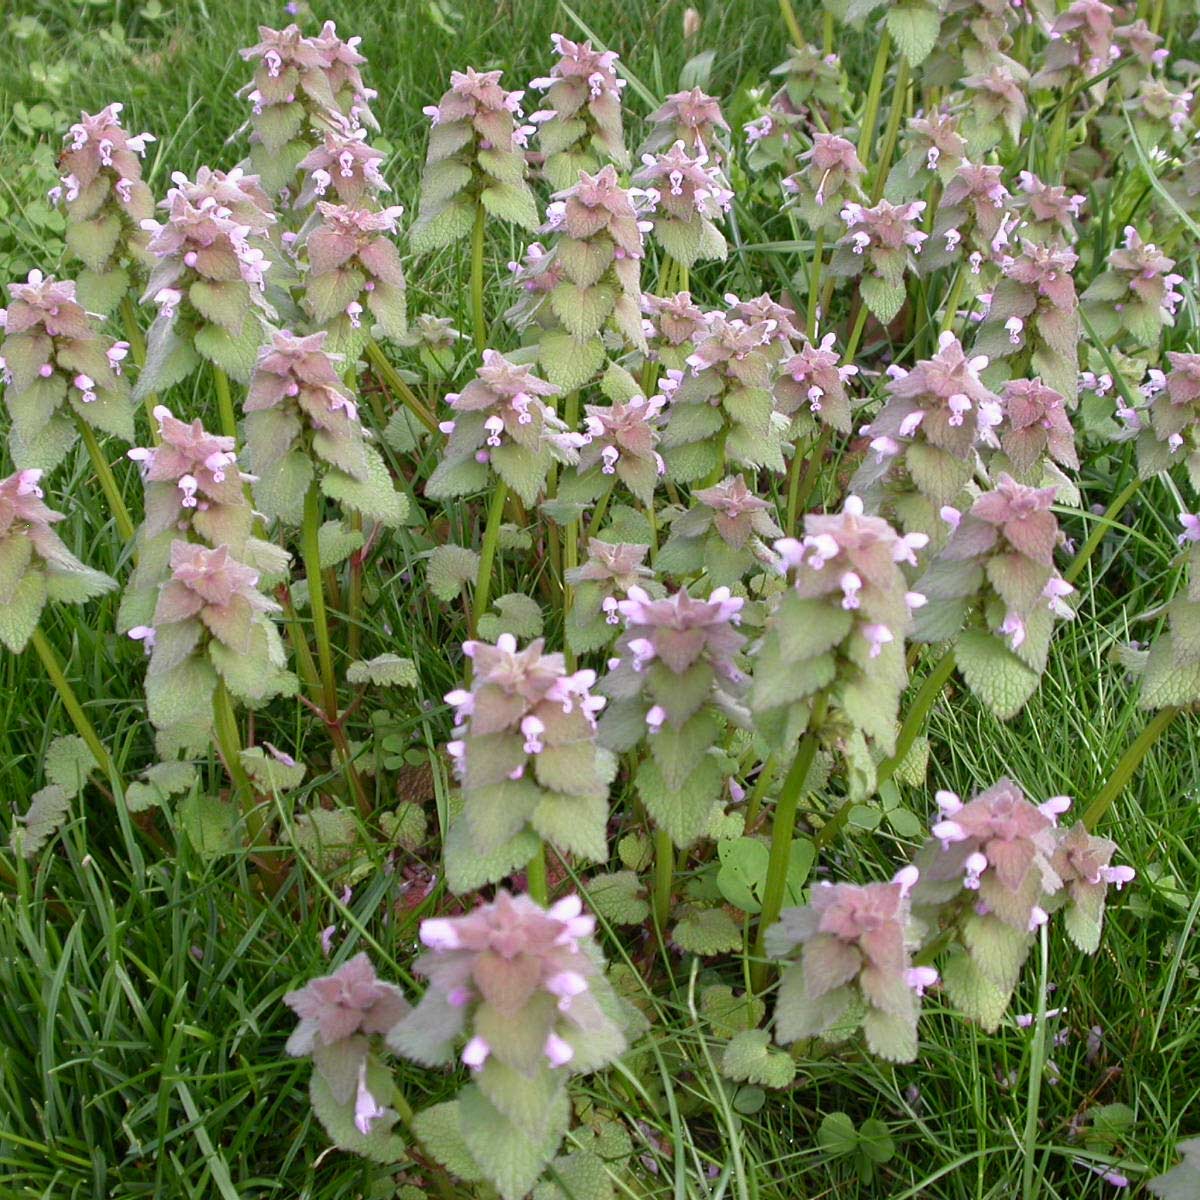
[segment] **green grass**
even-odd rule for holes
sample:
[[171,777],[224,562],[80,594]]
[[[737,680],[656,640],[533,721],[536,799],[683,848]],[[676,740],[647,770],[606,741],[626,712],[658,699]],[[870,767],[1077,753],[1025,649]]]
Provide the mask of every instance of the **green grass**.
[[[281,995],[327,967],[318,935],[336,923],[336,960],[368,947],[383,974],[408,986],[417,918],[441,900],[440,885],[422,900],[421,862],[437,873],[436,847],[394,861],[364,838],[361,878],[348,905],[319,855],[298,855],[272,896],[242,851],[203,857],[167,811],[161,818],[170,852],[155,851],[92,792],[52,848],[30,863],[2,855],[16,881],[0,888],[0,1197],[302,1197],[320,1200],[394,1194],[386,1172],[328,1148],[307,1106],[308,1065],[285,1058],[282,1045],[294,1021]],[[1044,1066],[1032,1032],[1009,1021],[991,1037],[930,1002],[923,1020],[921,1060],[899,1069],[842,1051],[801,1062],[796,1086],[754,1111],[734,1111],[689,996],[719,973],[670,958],[673,986],[639,998],[659,1019],[654,1053],[582,1084],[578,1094],[626,1116],[644,1163],[634,1195],[1003,1200],[1019,1195],[1028,1159],[1044,1200],[1088,1200],[1114,1193],[1077,1160],[1090,1158],[1074,1131],[1094,1105],[1124,1102],[1136,1117],[1119,1142],[1095,1154],[1136,1179],[1168,1167],[1176,1136],[1200,1131],[1200,944],[1195,935],[1199,910],[1200,748],[1193,719],[1177,721],[1115,804],[1104,826],[1140,877],[1112,911],[1101,952],[1087,959],[1052,936],[1046,974],[1069,1041],[1049,1050],[1061,1079],[1042,1085],[1035,1122],[1028,1123],[1031,1080]],[[22,33],[0,97],[0,266],[6,276],[53,265],[62,243],[38,198],[53,179],[50,148],[77,110],[123,99],[127,127],[159,134],[147,171],[160,194],[173,170],[235,163],[245,146],[224,144],[245,113],[234,93],[247,76],[235,49],[252,41],[257,23],[283,23],[282,7],[239,0],[190,0],[155,18],[153,5],[45,1],[9,6],[10,30]],[[1082,810],[1145,721],[1111,648],[1130,637],[1146,639],[1172,583],[1176,501],[1163,484],[1150,482],[1120,517],[1079,584],[1085,600],[1076,621],[1058,632],[1045,680],[1024,714],[1002,727],[959,688],[949,689],[930,717],[931,784],[968,793],[1009,772],[1033,795],[1073,794]],[[336,0],[318,11],[363,38],[393,189],[412,217],[425,133],[420,107],[437,99],[452,68],[503,66],[512,82],[544,72],[552,30],[572,31],[553,0],[386,4]],[[700,4],[704,30],[690,47],[680,39],[682,3],[594,0],[584,16],[655,96],[672,89],[689,54],[716,50],[711,81],[736,129],[746,95],[785,54],[785,30],[768,0]],[[391,731],[417,751],[443,743],[451,721],[440,697],[457,682],[462,620],[419,586],[430,544],[471,538],[470,512],[456,504],[437,528],[398,535],[367,611],[363,650],[412,656],[421,666],[417,700],[393,706]],[[112,632],[116,601],[110,598],[79,611],[57,608],[42,621],[124,778],[153,760],[142,695],[142,651]],[[0,792],[19,811],[39,785],[47,743],[70,725],[32,653],[0,658]],[[123,576],[130,566],[82,455],[53,479],[47,501],[70,515],[61,528],[70,549],[94,567]],[[887,1122],[897,1153],[873,1182],[861,1184],[843,1162],[829,1162],[814,1137],[822,1117],[836,1110]],[[450,252],[409,265],[410,311],[449,315],[468,329],[464,257]],[[786,251],[744,251],[702,276],[704,298],[780,288],[802,264]],[[822,859],[833,879],[882,879],[911,848],[888,833],[845,835]],[[272,710],[270,734],[300,757],[323,754],[323,738],[300,705]],[[1124,452],[1094,448],[1082,478],[1086,505],[1108,503]],[[401,1065],[400,1079],[415,1108],[451,1096],[459,1081]],[[786,219],[738,211],[743,244],[794,238]],[[277,803],[281,829],[328,792],[328,776]],[[645,978],[656,952],[611,935],[605,949]],[[498,284],[518,239],[491,234],[489,284]],[[838,47],[864,80],[874,45],[868,33]],[[1015,1012],[1038,1009],[1036,953],[1012,1004]],[[438,773],[423,795],[433,826],[445,810],[445,779]],[[1174,248],[1195,295],[1196,246]],[[1197,325],[1190,307],[1168,344],[1181,348]],[[925,790],[906,789],[906,801],[926,818],[933,805]],[[1094,1025],[1105,1032],[1100,1054],[1089,1058],[1085,1033]],[[493,591],[507,591],[521,565],[510,558]],[[1097,245],[1110,246],[1116,232],[1098,215]],[[126,472],[127,498],[137,512],[137,477]],[[1089,528],[1077,514],[1068,531],[1081,542]],[[448,26],[430,18],[434,8],[458,14]]]

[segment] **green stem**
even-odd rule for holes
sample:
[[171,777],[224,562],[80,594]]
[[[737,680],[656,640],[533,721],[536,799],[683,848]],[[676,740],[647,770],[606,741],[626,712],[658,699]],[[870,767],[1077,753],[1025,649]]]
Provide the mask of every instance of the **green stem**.
[[819,229],[816,234],[810,273],[809,296],[807,315],[807,335],[810,341],[815,341],[818,329],[818,311],[820,307],[820,288],[823,263],[824,241],[824,229]]
[[805,43],[791,0],[779,0],[781,15],[790,37],[796,49],[804,49]]
[[1167,707],[1159,710],[1127,748],[1102,789],[1096,795],[1082,817],[1083,824],[1092,833],[1105,816],[1110,806],[1126,786],[1148,752],[1162,734],[1184,710],[1177,707]]
[[87,717],[66,676],[56,653],[41,631],[35,626],[30,641],[56,690],[77,732],[87,745],[104,777],[111,780],[117,779],[114,765],[104,745]]
[[654,858],[654,881],[653,908],[655,920],[659,930],[665,932],[670,914],[675,860],[675,850],[669,835],[663,829],[655,828],[653,832]]
[[745,814],[745,829],[748,833],[754,826],[766,792],[777,773],[779,763],[773,752],[762,764],[757,779],[748,799]]
[[798,804],[818,748],[820,726],[824,718],[826,699],[822,696],[815,701],[808,728],[800,744],[777,798],[773,820],[769,859],[752,965],[752,981],[756,992],[762,991],[770,968],[765,956],[765,931],[777,921],[782,909]]
[[298,616],[291,598],[290,589],[283,587],[282,592],[282,604],[285,623],[293,649],[296,655],[300,677],[310,692],[314,701],[319,702],[321,693],[320,675],[305,633]]
[[904,110],[910,70],[907,58],[902,55],[898,64],[889,118],[877,163],[871,197],[872,204],[876,204],[882,197],[897,142],[900,122]]
[[[364,563],[362,554],[366,552],[367,547],[365,543],[362,548],[351,555],[348,568],[349,572],[346,609],[347,617],[348,653],[352,659],[359,659],[361,645],[361,614],[363,598],[363,585]],[[351,517],[351,530],[362,532],[362,515],[355,511]]]
[[966,271],[960,268],[955,276],[946,300],[946,306],[939,324],[939,335],[949,330],[956,320],[958,304],[966,279]]
[[[474,623],[488,610],[493,570],[508,487],[502,480],[497,480],[491,497],[481,549],[479,566],[472,604]],[[476,631],[472,627],[472,638]]]
[[1069,583],[1073,582],[1080,574],[1119,514],[1141,486],[1142,480],[1137,476],[1111,501],[1103,515],[1096,520],[1091,531],[1075,558],[1063,574],[1063,578]]
[[787,504],[787,530],[790,535],[795,532],[801,508],[807,501],[815,486],[821,465],[831,437],[831,427],[823,425],[818,436],[803,461],[803,473],[800,468],[801,456],[798,450],[794,453],[789,476],[789,488]]
[[430,432],[438,432],[437,422],[424,403],[419,399],[393,365],[386,357],[382,349],[373,338],[369,338],[366,344],[367,355],[377,374],[390,389],[398,395],[409,410]]
[[615,490],[616,482],[615,477],[600,497],[593,510],[584,535],[585,543],[597,534],[606,513],[607,507]]
[[72,410],[76,426],[87,450],[101,487],[104,493],[121,539],[126,542],[132,542],[135,534],[135,527],[125,504],[114,475],[93,430],[80,415]]
[[264,821],[256,803],[254,789],[240,759],[241,743],[237,721],[230,696],[223,680],[219,678],[213,694],[213,719],[214,731],[224,764],[232,781],[246,824],[248,845],[256,845],[261,837]]
[[309,592],[309,598],[322,685],[323,702],[327,720],[332,724],[338,716],[337,687],[329,631],[320,558],[319,535],[321,513],[319,485],[314,479],[306,493],[301,536],[301,548]]
[[878,115],[883,84],[885,79],[891,43],[890,31],[885,27],[878,44],[863,115],[858,150],[859,161],[867,165],[871,160],[871,151]]
[[[136,310],[130,296],[126,295],[122,300],[120,308],[124,330],[135,365],[140,369],[144,367],[146,356],[146,343],[139,324]],[[161,441],[157,419],[154,416],[154,410],[158,403],[157,395],[152,393],[145,397],[144,406],[148,421],[151,444],[157,446]]]
[[222,435],[237,439],[237,424],[228,377],[223,369],[214,365],[213,372],[217,395],[219,419]]
[[1033,1043],[1031,1049],[1029,1090],[1026,1105],[1026,1120],[1022,1142],[1024,1153],[1023,1171],[1022,1200],[1035,1200],[1034,1175],[1036,1164],[1035,1146],[1037,1142],[1040,1096],[1046,1053],[1046,1006],[1048,979],[1048,927],[1044,923],[1040,930],[1040,965],[1038,1002]]
[[537,850],[526,865],[527,887],[530,897],[543,908],[548,907],[549,897],[545,844],[539,839]]
[[843,356],[847,364],[851,363],[860,345],[869,311],[866,305],[861,303],[861,297],[856,297],[859,305],[848,342]]
[[481,204],[477,204],[471,242],[471,259],[470,294],[475,346],[477,353],[481,353],[486,346],[487,330],[484,302],[484,254],[485,210]]
[[904,718],[893,754],[878,765],[876,776],[877,787],[891,778],[897,768],[905,759],[922,728],[928,713],[939,696],[955,668],[955,656],[953,650],[947,650],[918,691]]

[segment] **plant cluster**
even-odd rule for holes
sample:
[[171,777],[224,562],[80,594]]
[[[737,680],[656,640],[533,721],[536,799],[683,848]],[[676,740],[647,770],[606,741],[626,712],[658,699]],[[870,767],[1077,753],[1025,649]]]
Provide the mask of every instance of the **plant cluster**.
[[[348,889],[401,846],[423,883],[419,957],[390,963],[393,985],[359,952],[283,997],[300,1021],[285,1050],[312,1060],[312,1108],[334,1144],[448,1194],[606,1197],[639,1163],[574,1081],[648,1054],[658,995],[681,1003],[672,959],[690,954],[709,984],[700,1045],[734,1085],[787,1088],[806,1056],[838,1056],[849,1041],[894,1064],[917,1060],[923,997],[992,1032],[1001,1026],[1031,952],[1059,923],[1079,952],[1098,951],[1110,893],[1135,877],[1097,826],[1158,735],[1200,703],[1200,517],[1183,510],[1177,578],[1150,644],[1122,650],[1152,721],[1111,771],[1113,784],[1068,826],[1064,796],[1036,804],[1009,778],[965,801],[938,786],[955,759],[924,731],[956,668],[982,721],[1015,719],[1048,674],[1056,626],[1083,611],[1085,570],[1139,487],[1200,490],[1200,376],[1183,232],[1200,218],[1189,73],[1147,24],[1096,0],[1065,8],[907,0],[884,13],[862,105],[831,48],[806,44],[785,0],[794,42],[774,95],[752,92],[744,140],[695,78],[651,108],[635,166],[630,78],[613,50],[558,35],[534,113],[496,70],[459,70],[433,105],[415,220],[384,200],[391,189],[358,39],[262,27],[252,48],[244,163],[175,174],[157,206],[139,165],[151,135],[126,136],[116,103],[70,127],[58,190],[77,281],[41,274],[9,284],[2,354],[12,475],[0,482],[0,641],[13,655],[34,646],[102,779],[89,782],[157,846],[175,805],[247,852],[259,886],[287,909],[286,874],[295,863]],[[145,648],[141,780],[123,780],[38,624],[48,600],[80,603],[122,587],[114,628]],[[111,579],[60,538],[44,490],[79,486],[80,442],[125,548]],[[462,305],[409,317],[404,265],[470,238]],[[895,829],[883,882],[820,850],[896,811],[901,788],[934,819]],[[746,215],[761,209],[785,248],[771,289],[746,300],[713,284],[755,276]],[[80,793],[59,787],[25,813],[18,848],[38,854]],[[521,242],[501,300],[485,286],[498,223]],[[607,966],[596,919],[629,932],[628,963]],[[1114,160],[1110,134],[1118,118],[1142,152],[1135,168]],[[834,1122],[824,1134],[867,1156],[874,1133]],[[417,766],[429,783],[429,811],[402,792]],[[875,0],[852,0],[845,21],[875,20]],[[126,506],[131,461],[141,470],[141,505]],[[432,648],[419,664],[395,652],[423,636]],[[1101,198],[1123,233],[1090,216]],[[1089,514],[1082,489],[1112,502]]]

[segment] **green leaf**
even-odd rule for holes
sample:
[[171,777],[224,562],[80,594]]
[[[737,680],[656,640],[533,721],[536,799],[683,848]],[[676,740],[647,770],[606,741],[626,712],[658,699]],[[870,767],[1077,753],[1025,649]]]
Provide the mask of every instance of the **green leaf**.
[[859,291],[869,310],[881,324],[887,325],[897,316],[906,299],[906,290],[902,283],[894,284],[885,279],[867,272],[859,278]]
[[186,797],[179,805],[178,817],[189,840],[198,853],[204,857],[211,857],[239,851],[240,843],[236,830],[238,815],[236,807],[215,797],[199,794]]
[[739,1031],[756,1029],[765,1014],[766,1008],[765,1002],[747,992],[735,997],[732,987],[716,984],[705,988],[701,994],[701,1012],[709,1023],[714,1036],[730,1038]]
[[240,383],[248,384],[254,369],[258,347],[264,338],[261,321],[252,313],[242,326],[240,332],[235,336],[221,326],[214,324],[204,326],[197,330],[193,340],[195,348],[199,353]]
[[397,527],[403,523],[408,513],[408,500],[405,494],[396,490],[389,472],[382,458],[371,447],[365,447],[367,472],[365,478],[357,479],[337,469],[328,469],[321,480],[321,489],[324,494],[367,517],[389,527]]
[[67,820],[74,792],[54,782],[33,793],[28,811],[16,817],[10,843],[14,852],[29,858],[37,853]]
[[545,482],[550,465],[549,453],[542,451],[536,453],[514,442],[505,442],[491,451],[491,465],[500,477],[520,498],[527,505],[534,505]]
[[971,691],[1001,720],[1008,720],[1019,712],[1037,687],[1039,676],[1032,671],[997,638],[983,631],[967,630],[959,636],[956,646],[956,659],[959,670]]
[[459,1094],[460,1126],[468,1151],[505,1200],[521,1200],[532,1187],[557,1149],[569,1123],[570,1104],[565,1088],[559,1090],[548,1115],[547,1128],[534,1135],[503,1117],[475,1086],[468,1086]]
[[550,294],[549,301],[552,309],[565,328],[580,342],[586,341],[598,333],[612,311],[616,296],[611,287],[600,285],[589,287],[580,287],[573,283],[563,281]]
[[458,597],[464,585],[475,581],[479,568],[480,558],[478,553],[465,547],[447,544],[437,546],[430,556],[426,577],[427,586],[436,598],[447,603]]
[[672,935],[674,941],[683,950],[701,956],[713,956],[738,950],[742,944],[742,931],[723,907],[693,910],[677,924]]
[[306,766],[299,762],[289,765],[267,752],[261,746],[241,750],[240,758],[245,771],[264,794],[285,793],[299,787],[306,774]]
[[993,1033],[998,1029],[1009,1000],[1009,993],[999,988],[983,974],[966,953],[955,950],[948,957],[941,970],[943,984],[947,997],[966,1017],[979,1023],[986,1032]]
[[86,742],[76,734],[54,737],[47,749],[44,764],[44,769],[47,779],[65,790],[72,796],[78,794],[91,771],[98,767],[96,761]]
[[516,184],[497,182],[481,190],[479,198],[489,215],[496,217],[530,231],[535,230],[539,223],[537,204],[527,184]]
[[770,855],[768,848],[763,842],[754,838],[742,837],[718,843],[720,865],[716,880],[720,892],[727,901],[746,913],[757,913],[761,910],[760,895],[765,882]]
[[348,528],[342,521],[334,519],[324,522],[318,532],[318,541],[320,560],[323,567],[328,568],[339,564],[363,546],[365,540],[362,530]]
[[855,1152],[858,1147],[859,1138],[852,1119],[844,1112],[833,1112],[824,1117],[817,1131],[817,1142],[826,1155],[833,1157],[839,1157]]
[[707,750],[716,741],[719,731],[717,722],[709,712],[701,710],[677,728],[667,723],[647,739],[655,762],[660,769],[665,787],[673,792],[683,789]]
[[752,1029],[735,1034],[724,1050],[721,1066],[722,1073],[732,1079],[773,1088],[786,1088],[795,1078],[796,1064],[787,1053],[770,1048],[770,1035],[764,1030]]
[[369,683],[379,686],[417,687],[418,681],[418,672],[413,660],[385,653],[368,660],[359,660],[351,663],[347,670],[346,681],[357,684]]
[[46,600],[46,585],[44,575],[39,571],[33,570],[25,574],[13,590],[8,602],[0,606],[0,643],[14,653],[19,653],[24,649],[36,627]]
[[682,789],[677,790],[667,787],[660,768],[653,759],[644,760],[638,771],[636,779],[639,795],[654,823],[666,831],[675,845],[682,849],[704,835],[710,814],[722,788],[723,777],[715,758],[706,754],[695,766],[694,770]]
[[538,849],[539,839],[532,830],[526,829],[493,851],[481,854],[470,837],[466,821],[461,817],[452,823],[443,847],[443,857],[447,885],[453,894],[462,895],[486,884],[502,880],[527,863]]
[[611,923],[619,925],[641,925],[649,916],[649,906],[642,895],[643,891],[637,875],[631,869],[596,876],[585,883],[584,889],[590,903],[597,913]]
[[484,1181],[485,1175],[472,1156],[461,1131],[459,1106],[456,1100],[433,1106],[418,1113],[413,1122],[413,1132],[423,1149],[460,1180],[470,1183]]
[[486,640],[494,642],[503,633],[508,632],[523,640],[537,638],[542,632],[542,610],[537,601],[524,593],[509,593],[496,598],[493,607],[498,610],[498,615],[490,612],[480,616],[477,623],[479,635]]
[[538,349],[538,361],[548,380],[566,392],[576,390],[588,384],[600,370],[605,358],[604,345],[600,338],[594,337],[581,341],[576,339],[568,332],[555,330],[542,334]]
[[443,206],[427,209],[423,206],[410,232],[410,245],[413,252],[419,254],[447,246],[471,233],[475,217],[475,205],[469,197],[459,195]]
[[887,27],[898,48],[912,67],[922,63],[936,45],[940,28],[940,15],[937,9],[923,4],[904,4],[889,8],[886,14]]
[[582,1151],[556,1158],[551,1166],[555,1182],[544,1181],[536,1186],[532,1195],[534,1200],[614,1200],[615,1192],[609,1168],[599,1154]]
[[371,1123],[369,1133],[364,1135],[355,1124],[355,1095],[344,1103],[337,1100],[322,1074],[314,1069],[310,1081],[310,1098],[314,1111],[331,1140],[339,1147],[378,1163],[390,1164],[402,1161],[405,1156],[405,1141],[392,1132],[399,1115],[387,1106],[394,1098],[395,1086],[390,1070],[368,1055],[365,1081],[368,1089],[385,1114]]
[[577,796],[546,793],[535,809],[530,819],[531,824],[541,837],[561,852],[568,852],[579,858],[597,862],[604,862],[608,856],[606,833],[608,813],[608,799],[605,793]]
[[270,465],[257,468],[258,478],[253,487],[254,505],[267,516],[293,526],[302,525],[304,498],[313,477],[313,466],[308,457],[299,451],[292,451]]

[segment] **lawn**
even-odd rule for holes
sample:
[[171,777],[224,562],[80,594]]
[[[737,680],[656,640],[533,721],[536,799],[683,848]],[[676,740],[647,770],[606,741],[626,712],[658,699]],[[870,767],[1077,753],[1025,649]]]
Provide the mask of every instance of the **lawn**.
[[[495,1196],[488,1182],[463,1183],[420,1119],[405,1151],[360,1156],[335,1146],[309,1101],[313,1064],[284,1050],[297,1018],[283,997],[363,952],[414,1004],[430,985],[417,958],[422,920],[468,913],[502,885],[543,900],[589,889],[626,1052],[570,1079],[571,1124],[536,1197],[1078,1199],[1140,1194],[1200,1131],[1200,806],[1198,622],[1181,537],[1200,479],[1200,408],[1178,418],[1180,442],[1155,444],[1168,352],[1197,353],[1198,122],[1179,95],[1197,82],[1195,13],[1175,0],[1137,6],[1170,54],[1150,67],[1126,37],[1111,64],[1055,60],[1064,39],[999,12],[1007,55],[1042,77],[1019,83],[1029,111],[989,134],[990,91],[963,82],[985,36],[951,4],[929,58],[927,0],[860,12],[851,25],[803,3],[525,0],[267,5],[243,0],[45,3],[0,8],[7,62],[0,98],[0,284],[80,273],[62,209],[46,198],[68,126],[118,100],[126,133],[152,132],[143,175],[156,200],[204,166],[230,170],[249,153],[251,47],[261,25],[358,35],[388,187],[363,206],[404,205],[394,240],[407,278],[407,322],[445,317],[461,335],[444,350],[381,331],[368,344],[344,299],[317,317],[298,273],[273,296],[276,327],[329,330],[349,353],[332,380],[358,410],[336,437],[294,443],[323,473],[325,493],[250,461],[270,440],[232,337],[211,355],[219,305],[180,310],[200,355],[145,402],[124,398],[136,437],[94,431],[85,403],[63,427],[70,445],[39,481],[67,552],[121,587],[45,608],[28,649],[0,648],[0,792],[6,800],[0,883],[0,1197],[312,1197]],[[723,177],[692,161],[708,186],[734,195],[695,220],[720,228],[720,256],[644,211],[640,289],[658,297],[685,289],[706,313],[769,291],[797,322],[786,354],[830,332],[856,411],[838,423],[772,350],[769,329],[745,355],[771,375],[767,387],[726,380],[727,405],[688,402],[700,369],[655,326],[652,355],[605,309],[591,327],[587,285],[520,328],[507,311],[542,285],[525,249],[587,240],[567,227],[522,229],[514,190],[454,239],[428,234],[430,116],[458,70],[501,70],[512,89],[550,72],[556,32],[618,52],[631,180],[656,107],[693,85],[718,98],[730,129]],[[1082,953],[1058,912],[1020,932],[1015,985],[992,1019],[941,984],[923,996],[917,1055],[874,1053],[852,1023],[844,1040],[797,1035],[737,1066],[752,1030],[786,1031],[785,991],[757,936],[768,918],[837,884],[877,884],[937,854],[938,791],[974,797],[1009,776],[1037,806],[1064,794],[1137,876],[1110,900],[1098,951]],[[132,540],[153,495],[124,451],[151,444],[153,403],[236,435],[240,467],[261,477],[215,507],[255,504],[259,554],[291,552],[290,577],[262,569],[283,608],[212,669],[152,695],[167,618],[128,599],[153,571],[152,531]],[[479,724],[489,675],[461,646],[516,635],[597,674],[609,708],[583,757],[563,757],[558,786],[521,777]],[[665,475],[627,476],[579,439],[493,445],[455,403],[480,371],[483,345],[566,382],[546,407],[525,397],[544,434],[582,430],[584,409],[663,390]],[[596,584],[571,575],[594,535],[643,548],[650,588],[732,601],[745,642],[668,675],[656,620],[633,593],[605,621]],[[986,524],[972,506],[1007,474],[1044,489],[1033,592],[1065,576],[1065,619],[1018,609],[997,565],[957,592],[959,565],[941,553]],[[824,589],[814,543],[768,548],[812,514],[852,514],[854,492],[908,536],[911,557]],[[994,361],[955,377],[978,389],[960,451],[936,443],[927,411],[898,428],[901,373],[946,352],[947,340]],[[911,124],[936,103],[953,106],[1004,198],[955,197]],[[841,68],[793,76],[811,89],[786,146],[742,132],[769,109],[795,36],[837,53]],[[1058,390],[1070,453],[1017,451],[1011,381],[1040,376]],[[1059,276],[1082,299],[1077,337],[1010,267],[1024,240],[1079,255]],[[387,1055],[402,1119],[454,1100],[472,1074]],[[766,521],[739,541],[696,519],[702,491],[740,475]],[[1144,284],[1176,272],[1178,299],[1138,305],[1117,284],[1129,226],[1174,262],[1128,272]],[[967,891],[914,932],[919,962],[962,961]],[[862,180],[796,160],[816,132],[842,133],[862,154]],[[898,249],[841,208],[920,198]],[[1085,198],[1061,224],[1031,208],[1023,171]],[[263,236],[272,284],[314,222],[280,207],[287,243]],[[37,463],[8,433],[28,383],[9,381],[0,478]],[[149,369],[115,302],[101,336],[133,340],[120,386]],[[447,742],[463,742],[493,782],[460,788]],[[0,561],[1,641],[20,624],[7,551]],[[162,296],[124,305],[142,334],[172,320]],[[903,593],[925,587],[931,612],[963,599],[956,623],[939,626]],[[538,828],[536,790],[581,806]],[[360,452],[382,465],[383,493],[353,475]],[[58,805],[31,853],[26,812]],[[555,730],[520,724],[531,764]],[[75,734],[94,728],[108,760],[99,771]],[[1034,297],[1010,325],[996,311],[1023,287]],[[1044,628],[1048,647],[1034,668],[1016,652]],[[789,628],[787,581],[812,584]],[[125,632],[158,624],[154,660]],[[544,339],[585,326],[565,360]],[[1003,391],[997,442],[980,411]],[[463,851],[463,828],[504,830]],[[695,413],[719,414],[698,438],[683,425]],[[540,222],[554,189],[532,178]]]

